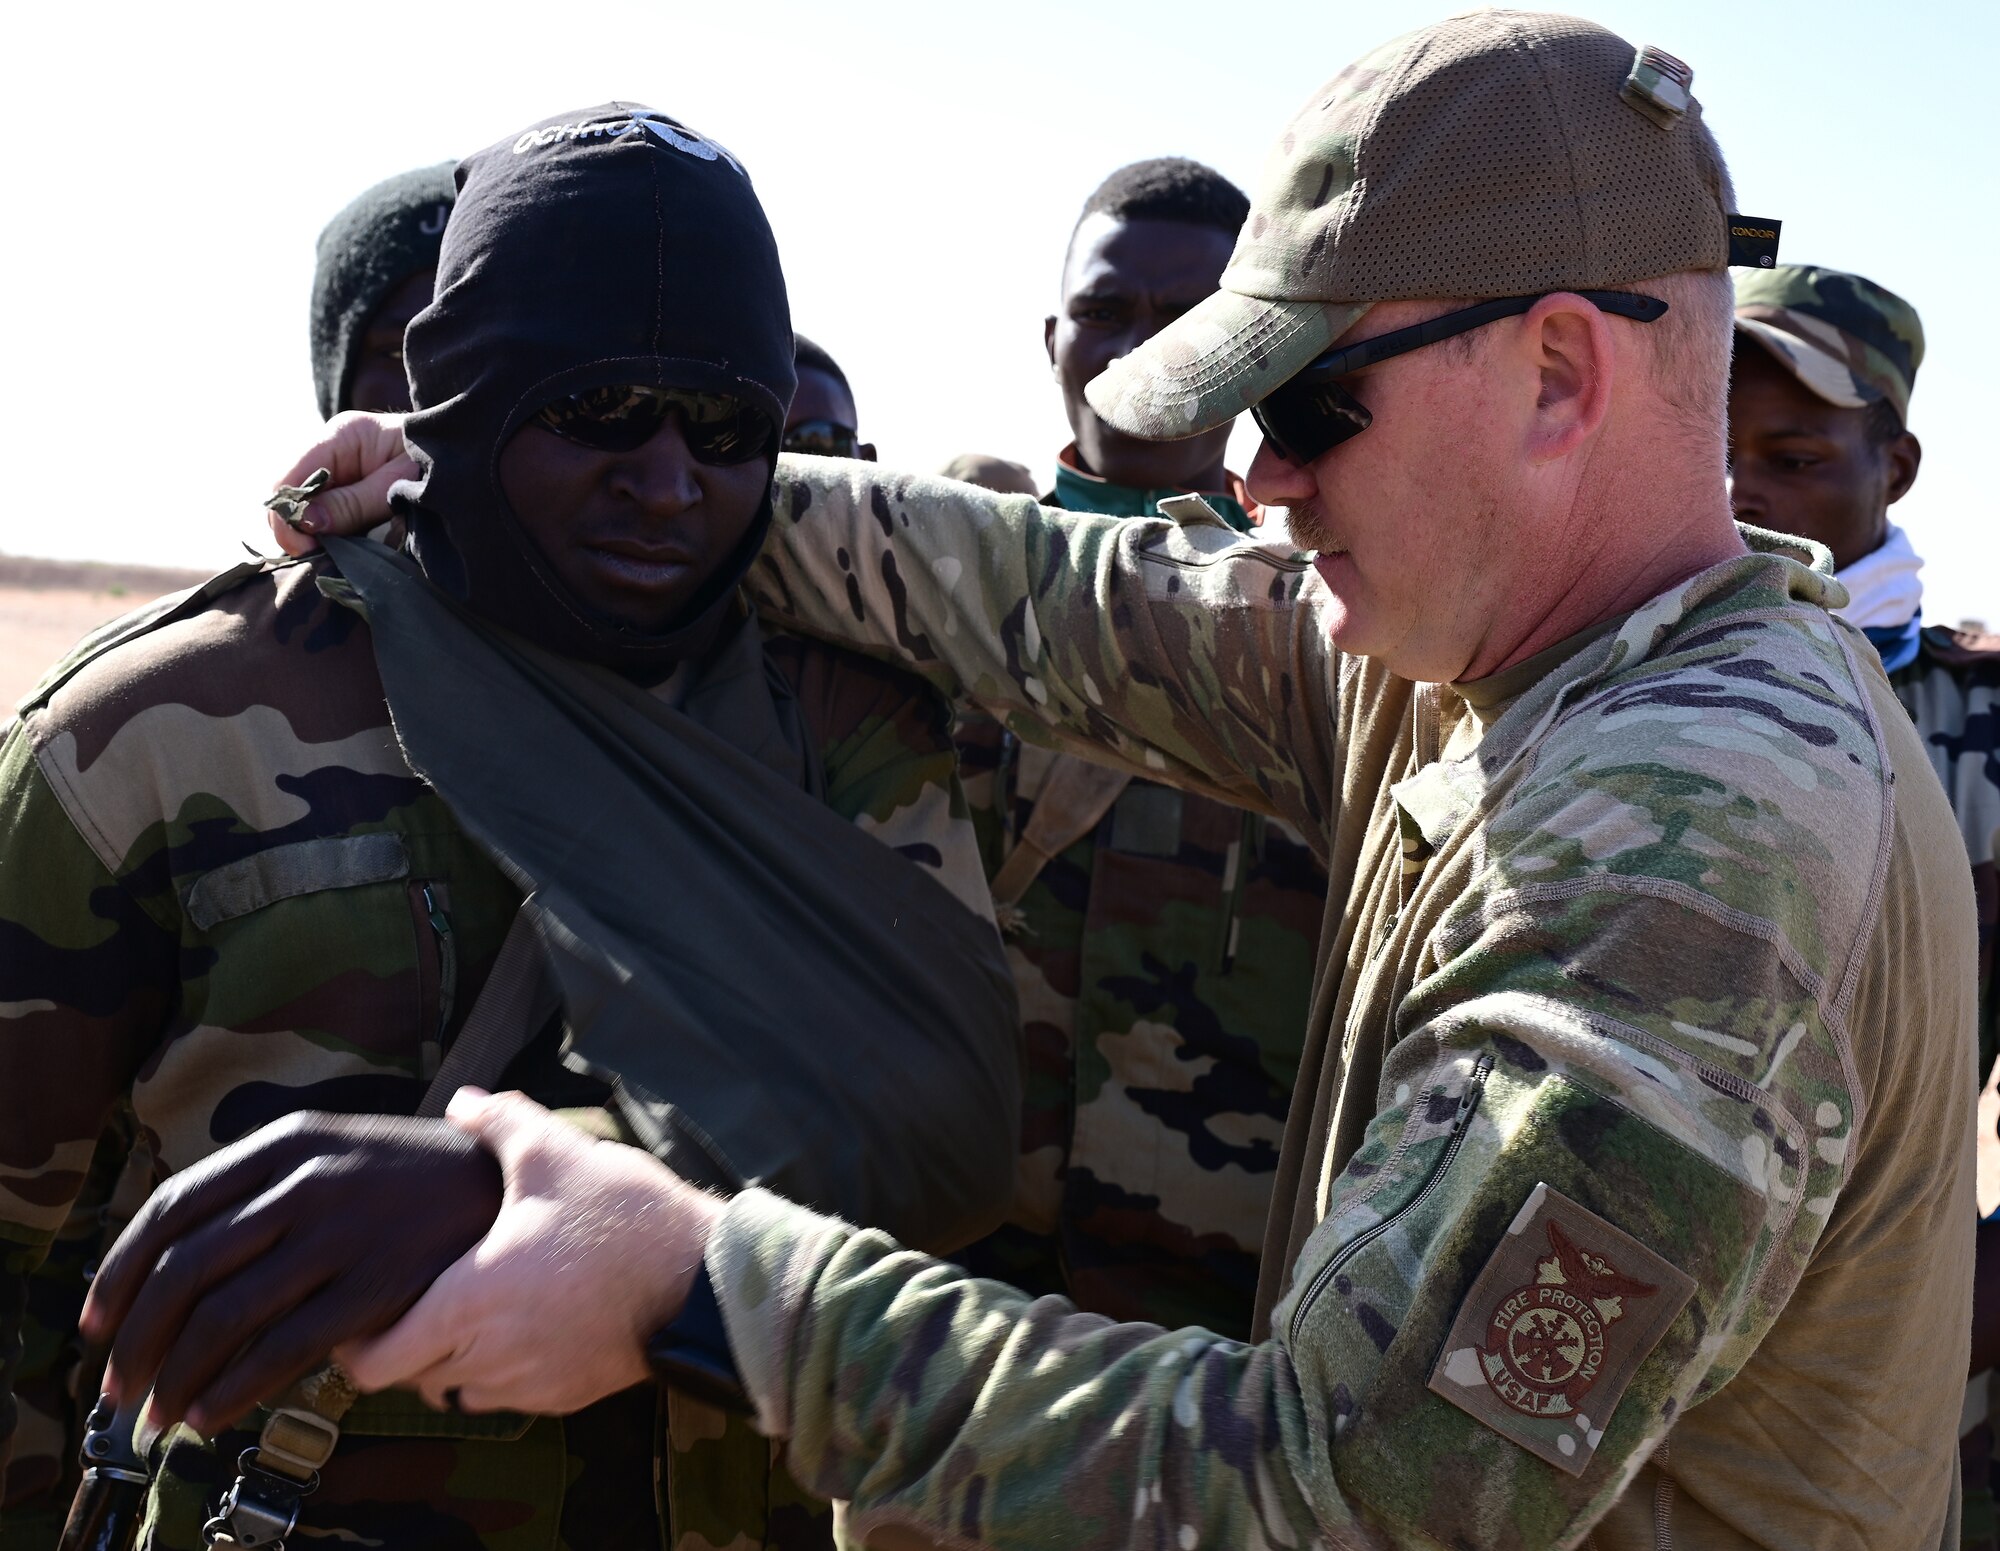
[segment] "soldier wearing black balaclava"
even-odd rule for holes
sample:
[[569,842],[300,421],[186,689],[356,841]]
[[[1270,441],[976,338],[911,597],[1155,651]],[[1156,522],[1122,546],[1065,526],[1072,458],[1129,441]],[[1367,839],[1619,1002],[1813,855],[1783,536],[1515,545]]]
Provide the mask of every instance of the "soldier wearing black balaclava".
[[[0,1353],[10,1348],[18,1297],[110,1106],[129,1100],[169,1177],[273,1121],[317,1111],[284,1134],[381,1141],[394,1179],[288,1235],[291,1287],[360,1324],[320,1328],[294,1350],[287,1379],[405,1306],[491,1222],[499,1186],[490,1161],[424,1120],[457,1079],[526,1090],[724,1190],[762,1180],[946,1248],[990,1228],[1010,1191],[1019,1084],[1011,993],[955,775],[945,711],[917,681],[835,650],[764,631],[737,592],[760,546],[793,373],[793,338],[776,248],[748,176],[728,151],[660,114],[613,104],[543,122],[461,163],[433,300],[406,333],[418,477],[398,490],[408,555],[367,544],[305,562],[256,562],[109,632],[40,693],[0,742],[0,998],[39,1011],[0,1027],[0,1239]],[[299,1534],[402,1551],[477,1545],[827,1544],[828,1511],[792,1485],[745,1422],[643,1383],[570,1418],[457,1416],[396,1393],[329,1408],[340,1440],[299,1498]],[[278,1466],[263,1389],[194,1410],[199,1429],[138,1440],[153,1472],[147,1523],[158,1551],[242,1540]],[[349,1286],[344,1270],[387,1241],[405,1281]],[[524,941],[560,1004],[508,996]],[[223,1285],[211,1310],[223,1330],[247,1293]],[[0,1367],[0,1477],[9,1444],[7,1369]],[[482,1074],[467,1054],[499,1048],[505,1063]]]

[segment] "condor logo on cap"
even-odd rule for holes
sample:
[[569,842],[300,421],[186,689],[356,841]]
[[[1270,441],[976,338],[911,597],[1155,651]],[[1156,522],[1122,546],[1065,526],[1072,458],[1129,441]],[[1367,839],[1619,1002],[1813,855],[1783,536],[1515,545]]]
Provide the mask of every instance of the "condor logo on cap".
[[657,140],[660,144],[703,161],[723,160],[739,173],[744,172],[739,162],[721,145],[651,110],[639,109],[626,116],[561,124],[524,132],[512,145],[516,155],[562,142],[601,138],[614,139],[638,133]]

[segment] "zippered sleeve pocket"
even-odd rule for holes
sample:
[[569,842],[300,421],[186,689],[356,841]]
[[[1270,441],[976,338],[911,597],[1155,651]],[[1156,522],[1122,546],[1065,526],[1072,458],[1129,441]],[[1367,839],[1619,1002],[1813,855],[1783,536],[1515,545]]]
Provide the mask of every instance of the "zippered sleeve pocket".
[[1666,1082],[1689,1100],[1671,1120],[1625,1085],[1605,1080],[1617,1043],[1602,1040],[1592,1070],[1558,1070],[1526,1043],[1460,1028],[1468,1043],[1441,1053],[1424,1088],[1384,1112],[1329,1197],[1333,1209],[1309,1242],[1273,1328],[1290,1352],[1329,1476],[1321,1487],[1446,1544],[1493,1546],[1562,1544],[1567,1528],[1595,1516],[1695,1394],[1745,1325],[1766,1261],[1798,1206],[1802,1141],[1788,1115],[1752,1090],[1712,1085],[1693,1064],[1632,1048],[1631,1083]]

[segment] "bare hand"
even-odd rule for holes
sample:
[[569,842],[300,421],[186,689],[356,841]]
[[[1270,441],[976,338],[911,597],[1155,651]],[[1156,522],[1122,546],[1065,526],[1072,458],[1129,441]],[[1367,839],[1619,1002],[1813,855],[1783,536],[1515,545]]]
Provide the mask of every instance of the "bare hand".
[[300,1113],[266,1127],[166,1181],[120,1239],[93,1283],[80,1324],[95,1342],[117,1335],[105,1387],[119,1401],[152,1390],[151,1417],[161,1426],[183,1419],[208,1436],[320,1363],[339,1341],[384,1330],[492,1225],[501,1201],[501,1171],[475,1141],[442,1121]]
[[591,1139],[516,1092],[493,1097],[467,1087],[455,1096],[447,1116],[499,1156],[505,1184],[504,1204],[486,1238],[442,1275],[401,1321],[384,1335],[342,1346],[336,1355],[362,1390],[414,1385],[434,1407],[565,1415],[648,1378],[644,1343],[682,1308],[723,1202],[693,1188],[639,1149]]
[[351,535],[365,532],[391,516],[387,492],[399,480],[419,477],[421,470],[408,453],[402,437],[403,415],[349,410],[328,421],[323,435],[274,486],[299,485],[314,469],[325,468],[332,474],[329,486],[314,498],[301,520],[302,532],[272,514],[268,519],[275,542],[288,554],[301,555],[318,548],[316,533]]

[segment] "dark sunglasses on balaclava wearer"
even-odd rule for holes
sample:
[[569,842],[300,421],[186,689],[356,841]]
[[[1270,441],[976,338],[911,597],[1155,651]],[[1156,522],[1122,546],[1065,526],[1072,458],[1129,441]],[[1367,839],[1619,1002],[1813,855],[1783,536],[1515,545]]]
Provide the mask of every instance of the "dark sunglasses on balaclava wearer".
[[[644,446],[670,419],[678,423],[693,459],[713,466],[730,466],[770,456],[774,429],[765,411],[747,399],[734,395],[638,385],[614,385],[567,395],[542,406],[534,420],[560,438],[597,451],[628,452]],[[793,451],[789,434],[783,445]]]
[[[422,475],[395,488],[392,504],[411,520],[411,551],[431,580],[477,613],[562,654],[638,671],[677,661],[711,613],[727,604],[764,540],[778,437],[796,383],[786,287],[768,222],[743,167],[722,147],[657,111],[615,103],[550,119],[468,157],[457,169],[458,198],[441,253],[436,298],[409,326],[407,357],[415,407],[404,432]],[[500,451],[528,426],[578,446],[616,455],[640,450],[670,422],[696,462],[720,466],[764,461],[764,497],[754,523],[666,630],[645,632],[605,615],[568,588],[533,541],[501,488]]]

